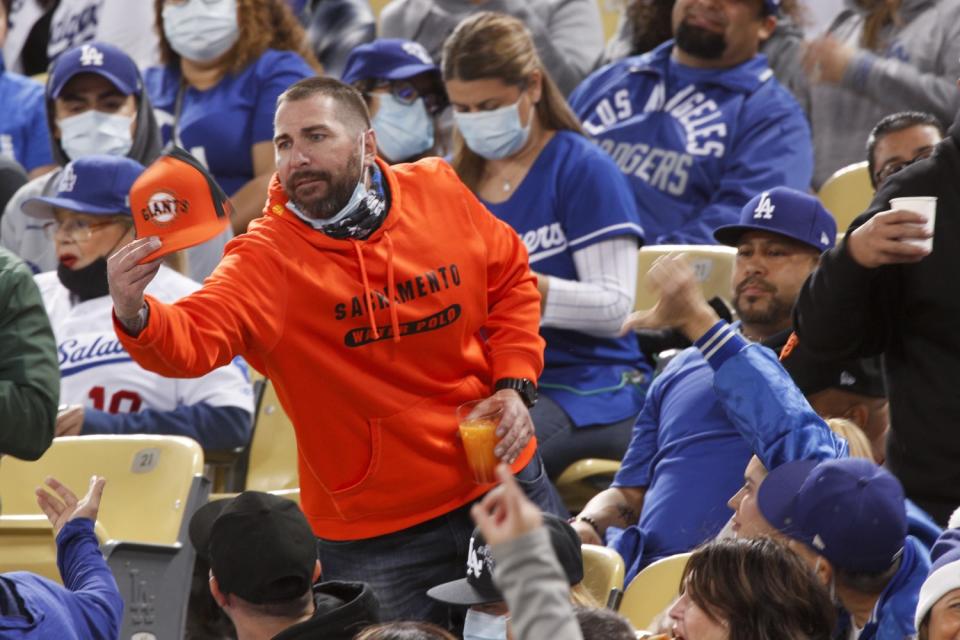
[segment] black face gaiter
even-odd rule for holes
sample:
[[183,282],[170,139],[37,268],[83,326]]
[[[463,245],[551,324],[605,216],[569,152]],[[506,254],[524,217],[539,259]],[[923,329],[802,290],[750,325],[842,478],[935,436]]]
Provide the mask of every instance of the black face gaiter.
[[78,297],[80,301],[84,301],[104,296],[109,294],[109,289],[107,275],[107,262],[106,257],[101,256],[88,265],[79,269],[70,269],[62,263],[58,264],[57,274],[60,281],[69,291]]

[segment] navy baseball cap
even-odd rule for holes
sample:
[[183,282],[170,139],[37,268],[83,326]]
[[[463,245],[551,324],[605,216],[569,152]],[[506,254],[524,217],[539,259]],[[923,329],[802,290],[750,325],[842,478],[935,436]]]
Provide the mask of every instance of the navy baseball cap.
[[775,16],[779,15],[780,0],[763,0],[763,6],[765,15],[771,15]]
[[417,42],[401,39],[379,39],[357,46],[349,53],[341,80],[345,83],[351,84],[357,81],[367,79],[400,80],[428,72],[439,74],[439,69],[434,63],[426,49]]
[[81,213],[93,215],[132,215],[128,195],[131,187],[146,168],[130,158],[105,155],[91,155],[72,161],[65,165],[57,179],[55,195],[30,198],[23,203],[22,212],[34,217],[51,219],[54,215],[54,208],[58,207]]
[[739,224],[721,226],[714,231],[714,238],[723,245],[736,246],[742,234],[749,231],[762,231],[785,236],[810,246],[822,252],[833,247],[836,239],[837,227],[833,217],[814,196],[787,187],[777,187],[756,195],[741,209]]
[[59,97],[65,85],[75,76],[82,73],[93,73],[101,76],[108,80],[124,95],[140,95],[142,87],[139,71],[133,59],[120,49],[112,45],[100,42],[93,42],[80,45],[66,51],[57,58],[50,67],[48,85],[48,97],[55,99]]
[[908,528],[904,493],[900,482],[886,470],[869,460],[857,458],[844,458],[821,462],[806,460],[787,463],[771,471],[761,485],[758,494],[758,507],[766,519],[782,533],[807,545],[810,549],[826,558],[834,567],[853,573],[878,573],[889,569],[901,554],[905,543]]
[[[455,605],[469,606],[503,601],[504,597],[493,581],[493,573],[494,563],[490,546],[485,540],[479,528],[475,528],[470,540],[466,568],[466,577],[439,585],[428,590],[427,596],[438,601]],[[579,536],[567,522],[553,515],[544,513],[542,522],[548,531],[553,549],[570,585],[575,585],[583,580],[583,564],[581,544]]]

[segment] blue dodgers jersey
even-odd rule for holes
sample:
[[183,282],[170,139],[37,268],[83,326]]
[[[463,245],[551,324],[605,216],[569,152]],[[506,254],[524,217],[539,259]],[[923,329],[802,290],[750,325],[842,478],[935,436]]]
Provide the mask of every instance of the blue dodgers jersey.
[[651,386],[620,469],[612,486],[647,488],[638,526],[643,541],[635,547],[640,557],[624,557],[627,564],[635,572],[657,559],[690,550],[716,535],[733,514],[725,503],[742,486],[744,469],[752,454],[751,448],[728,417],[714,390],[714,371],[696,348],[688,348],[675,357]]
[[[251,148],[254,144],[272,140],[274,115],[277,97],[292,84],[301,79],[315,75],[313,71],[298,53],[287,51],[268,50],[239,74],[228,75],[210,90],[199,91],[191,87],[185,90],[178,128],[179,143],[205,164],[228,195],[232,195],[254,177]],[[145,75],[145,85],[154,107],[164,143],[172,139],[176,99],[182,76],[176,65],[148,69]]]
[[[527,248],[531,269],[536,272],[570,280],[578,280],[573,253],[594,243],[620,236],[634,236],[643,244],[643,234],[628,185],[611,160],[581,135],[561,130],[548,142],[512,196],[503,203],[483,203],[499,218],[515,229]],[[575,331],[541,327],[541,334],[546,341],[545,368],[539,382],[541,392],[555,400],[578,426],[613,423],[637,414],[641,408],[643,395],[631,373],[641,369],[649,382],[649,370],[632,335],[621,338],[600,338]]]
[[5,71],[0,57],[0,130],[0,155],[16,161],[28,172],[40,166],[53,164],[43,87],[40,83],[20,75]]
[[631,183],[649,244],[714,244],[713,228],[737,222],[740,209],[757,193],[780,185],[808,191],[813,169],[811,134],[806,119],[795,99],[773,78],[765,56],[759,55],[738,66],[722,71],[687,67],[672,60],[672,40],[652,51],[606,66],[588,77],[571,95],[570,102],[590,136],[615,162]]

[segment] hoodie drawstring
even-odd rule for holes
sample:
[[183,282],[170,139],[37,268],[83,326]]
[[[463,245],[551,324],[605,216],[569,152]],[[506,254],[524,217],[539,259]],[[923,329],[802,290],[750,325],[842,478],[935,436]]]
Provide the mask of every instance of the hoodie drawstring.
[[[396,308],[397,298],[395,286],[394,259],[394,246],[388,232],[384,231],[383,235],[387,248],[388,255],[387,274],[387,297],[394,343],[400,341],[400,330],[398,316],[398,312]],[[362,250],[359,241],[351,239],[358,261],[360,268],[367,313],[373,338],[378,341],[380,334],[374,316],[374,308],[370,286]]]

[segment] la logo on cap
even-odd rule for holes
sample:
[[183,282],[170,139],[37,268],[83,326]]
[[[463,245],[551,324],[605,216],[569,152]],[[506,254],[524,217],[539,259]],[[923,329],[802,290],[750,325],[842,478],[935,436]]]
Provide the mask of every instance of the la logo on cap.
[[88,44],[84,44],[81,49],[80,62],[81,66],[103,66],[104,57],[103,53],[93,46]]
[[189,207],[189,201],[177,198],[175,195],[168,192],[161,191],[153,194],[148,200],[146,205],[141,211],[144,220],[163,226],[168,224],[175,220],[178,215],[188,213]]
[[772,219],[776,207],[772,203],[768,192],[763,192],[757,206],[754,211],[754,219]]
[[77,177],[72,166],[68,164],[63,171],[58,184],[58,192],[63,193],[72,192],[76,185]]
[[433,62],[425,48],[420,43],[414,42],[405,42],[402,46],[403,50],[408,54],[419,59],[419,60],[425,64],[433,64]]

